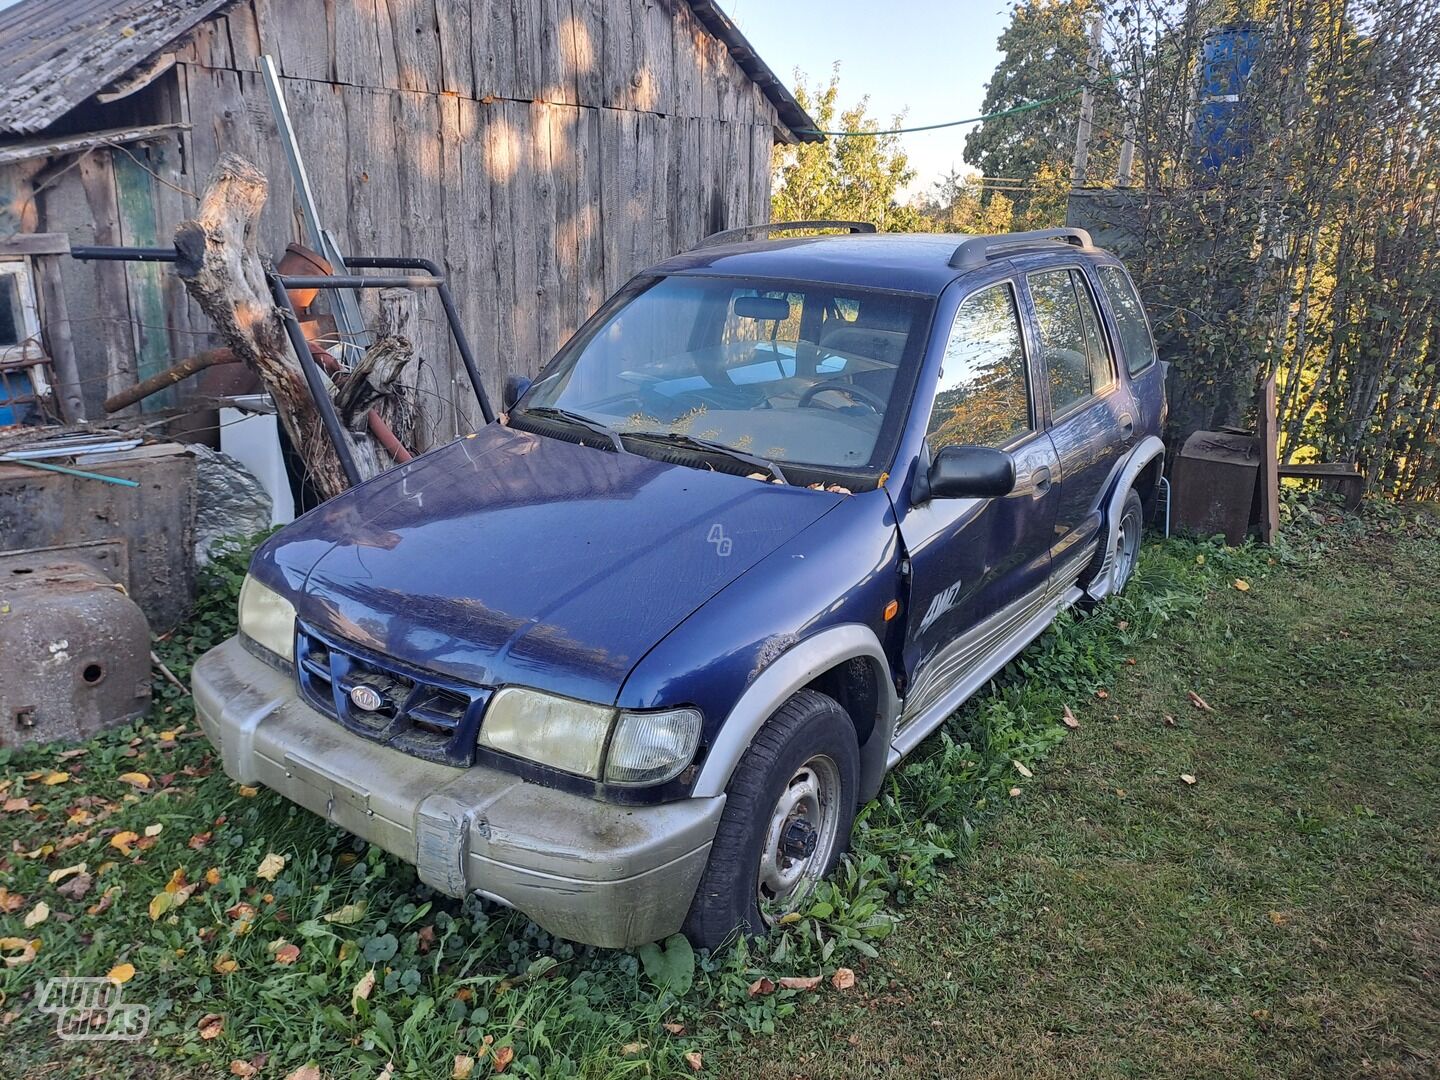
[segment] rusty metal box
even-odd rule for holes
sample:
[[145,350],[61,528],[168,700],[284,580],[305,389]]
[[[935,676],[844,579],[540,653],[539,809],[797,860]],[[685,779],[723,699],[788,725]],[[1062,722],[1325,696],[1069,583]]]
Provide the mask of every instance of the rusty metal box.
[[1259,442],[1254,436],[1230,431],[1197,431],[1187,439],[1172,469],[1171,478],[1175,496],[1173,522],[1179,528],[1204,536],[1223,534],[1228,545],[1236,546],[1244,542],[1254,517],[1261,458]]
[[149,627],[142,611],[122,588],[89,563],[41,552],[0,557],[0,746],[82,740],[112,726],[145,713],[151,701]]
[[189,612],[194,588],[195,461],[187,447],[162,442],[119,453],[77,457],[76,466],[138,482],[140,487],[118,486],[63,474],[45,472],[10,462],[0,462],[0,552],[67,547],[89,543],[123,543],[125,577],[118,577],[158,633],[175,627]]

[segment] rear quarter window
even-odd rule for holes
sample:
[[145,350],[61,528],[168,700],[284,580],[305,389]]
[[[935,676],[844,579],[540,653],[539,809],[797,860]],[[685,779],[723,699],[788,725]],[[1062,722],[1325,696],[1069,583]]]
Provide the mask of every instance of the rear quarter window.
[[1156,351],[1143,307],[1127,274],[1118,266],[1108,265],[1098,268],[1098,277],[1115,319],[1128,371],[1133,375],[1144,370],[1156,361]]

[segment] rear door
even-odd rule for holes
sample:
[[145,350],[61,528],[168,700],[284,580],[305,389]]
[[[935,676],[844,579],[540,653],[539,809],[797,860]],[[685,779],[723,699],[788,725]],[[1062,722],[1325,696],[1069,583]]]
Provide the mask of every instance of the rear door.
[[1079,266],[1064,266],[1028,272],[1025,282],[1033,331],[1044,373],[1042,382],[1049,401],[1050,437],[1059,461],[1060,476],[1051,560],[1056,587],[1068,588],[1087,568],[1099,542],[1103,514],[1101,500],[1123,456],[1134,443],[1136,426],[1135,404],[1117,376],[1115,362],[1100,321],[1092,288],[1084,271]]
[[997,499],[934,499],[905,511],[899,526],[911,561],[911,597],[904,665],[911,682],[902,726],[927,708],[1005,636],[1019,605],[1044,596],[1049,577],[1051,544],[1058,494],[1056,457],[1034,395],[1035,371],[1030,362],[1016,283],[1006,280],[979,288],[960,304],[950,329],[939,374],[929,400],[916,406],[929,412],[926,441],[931,457],[948,445],[983,445],[1010,450],[1016,461],[1017,489],[1011,496]]

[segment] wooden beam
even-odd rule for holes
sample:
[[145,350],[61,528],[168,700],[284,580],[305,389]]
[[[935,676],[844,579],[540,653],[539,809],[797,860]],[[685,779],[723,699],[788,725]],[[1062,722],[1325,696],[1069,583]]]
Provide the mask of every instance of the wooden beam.
[[16,233],[0,239],[0,256],[32,256],[69,254],[70,247],[68,234],[48,232],[46,233]]
[[189,129],[191,125],[179,123],[164,123],[149,125],[113,128],[94,132],[63,136],[38,137],[0,145],[0,166],[29,160],[86,151],[100,147],[154,140]]

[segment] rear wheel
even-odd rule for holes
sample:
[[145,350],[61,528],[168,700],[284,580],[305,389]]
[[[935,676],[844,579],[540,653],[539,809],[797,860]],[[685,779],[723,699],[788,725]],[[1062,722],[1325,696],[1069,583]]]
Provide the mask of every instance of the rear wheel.
[[1127,586],[1137,564],[1143,532],[1144,513],[1140,496],[1132,489],[1127,495],[1122,511],[1111,561],[1111,595],[1118,594]]
[[853,724],[834,699],[813,690],[801,690],[785,703],[758,733],[730,780],[726,803],[704,874],[683,927],[696,946],[716,948],[736,931],[764,934],[773,918],[802,904],[820,878],[828,874],[848,844],[858,789],[859,757]]

